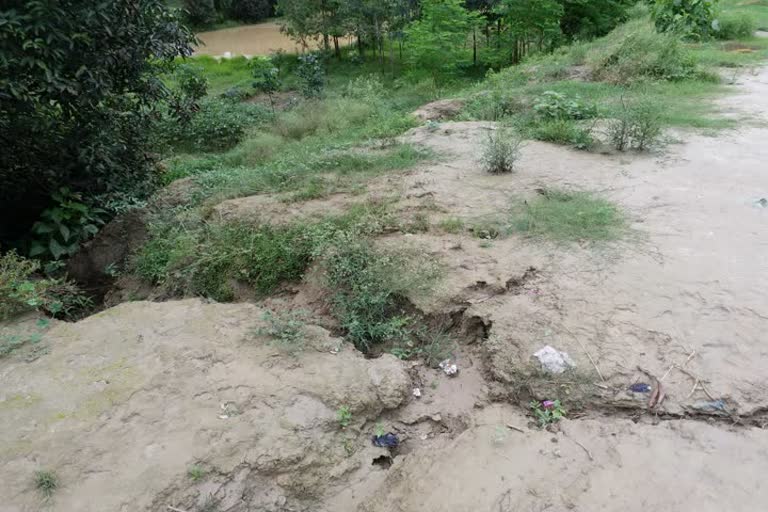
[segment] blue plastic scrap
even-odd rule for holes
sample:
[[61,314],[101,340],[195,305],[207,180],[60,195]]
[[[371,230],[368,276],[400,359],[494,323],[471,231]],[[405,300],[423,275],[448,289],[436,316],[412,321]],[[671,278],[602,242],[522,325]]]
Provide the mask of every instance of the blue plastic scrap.
[[376,435],[372,437],[372,441],[374,446],[385,448],[397,448],[399,444],[399,440],[397,436],[391,432],[380,436]]
[[651,392],[651,388],[652,389],[650,385],[646,383],[635,383],[635,384],[630,385],[629,390],[636,393],[647,393]]

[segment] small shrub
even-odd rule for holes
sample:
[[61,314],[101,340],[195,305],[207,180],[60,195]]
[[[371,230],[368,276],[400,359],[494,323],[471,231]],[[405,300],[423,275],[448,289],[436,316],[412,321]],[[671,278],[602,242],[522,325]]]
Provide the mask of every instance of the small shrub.
[[40,269],[40,262],[23,258],[12,251],[0,256],[0,320],[6,319],[25,311],[39,309],[59,318],[70,319],[77,318],[78,314],[92,306],[92,302],[72,283],[62,279],[42,279],[34,276]]
[[45,499],[50,499],[59,486],[59,478],[53,471],[47,470],[40,470],[35,472],[34,477],[34,483],[36,488]]
[[520,155],[520,149],[522,145],[522,139],[516,134],[507,129],[500,128],[490,133],[484,143],[480,160],[484,170],[489,173],[494,174],[510,173],[514,170],[514,166]]
[[337,411],[337,417],[339,425],[341,429],[345,429],[351,424],[353,417],[351,410],[348,406],[342,405]]
[[543,428],[558,422],[566,416],[567,411],[562,406],[560,400],[553,400],[538,401],[534,400],[529,405],[540,426]]
[[307,314],[303,311],[291,311],[283,313],[274,313],[270,311],[266,311],[263,315],[263,321],[267,324],[265,328],[260,328],[256,331],[258,335],[267,336],[273,339],[275,345],[279,348],[289,353],[296,353],[303,350],[306,340],[306,324]]
[[556,120],[576,120],[587,119],[595,117],[597,113],[595,107],[584,104],[579,98],[570,98],[564,94],[553,91],[546,91],[534,101],[534,111],[541,117],[545,119]]
[[628,101],[622,100],[620,108],[608,127],[608,133],[611,143],[617,150],[622,151],[633,149],[640,151],[646,150],[658,143],[659,138],[662,132],[661,112],[659,107],[648,98],[641,98]]
[[101,209],[88,206],[83,200],[81,195],[73,192],[66,188],[62,188],[51,196],[57,205],[43,211],[40,218],[32,227],[33,239],[30,246],[29,255],[33,257],[56,260],[73,255],[79,249],[81,244],[95,235],[105,222],[106,212]]
[[594,145],[594,141],[591,128],[580,125],[572,120],[564,119],[553,119],[535,124],[531,130],[534,138],[538,140],[552,143],[572,146],[578,149],[588,149]]
[[717,23],[717,29],[714,35],[719,39],[725,40],[748,39],[753,37],[757,27],[757,23],[751,15],[744,13],[735,13],[731,14],[726,14],[720,17]]
[[402,340],[407,337],[410,320],[403,307],[404,297],[411,294],[423,293],[429,289],[437,276],[437,269],[422,257],[402,251],[396,252],[375,249],[368,244],[353,237],[344,237],[338,241],[324,261],[326,284],[330,292],[335,315],[346,332],[346,336],[361,352],[368,352],[374,346],[389,340]]
[[181,64],[175,71],[174,76],[177,82],[179,91],[184,95],[196,101],[201,99],[207,95],[208,91],[208,81],[203,72],[204,68],[190,64]]
[[203,151],[220,151],[228,149],[238,144],[244,137],[248,128],[259,125],[267,120],[270,116],[264,107],[254,104],[242,103],[222,98],[209,98],[200,101],[199,111],[187,122],[179,122],[175,119],[165,119],[157,129],[161,137],[165,138],[172,147],[196,152]]
[[274,94],[279,90],[281,83],[279,76],[279,70],[268,58],[260,57],[253,60],[252,65],[252,69],[254,80],[253,87],[259,91],[268,95],[273,114],[275,113]]
[[322,95],[325,84],[325,75],[320,57],[316,54],[307,54],[299,57],[299,65],[296,71],[299,82],[300,90],[303,96],[307,98],[317,98]]
[[513,209],[510,225],[511,230],[562,241],[604,241],[618,238],[622,233],[626,225],[623,213],[617,206],[606,200],[598,198],[587,192],[573,192],[549,189],[544,189],[537,198],[523,202]]
[[187,471],[187,475],[193,482],[197,482],[203,479],[207,474],[205,468],[197,464],[193,464],[195,465],[190,466]]

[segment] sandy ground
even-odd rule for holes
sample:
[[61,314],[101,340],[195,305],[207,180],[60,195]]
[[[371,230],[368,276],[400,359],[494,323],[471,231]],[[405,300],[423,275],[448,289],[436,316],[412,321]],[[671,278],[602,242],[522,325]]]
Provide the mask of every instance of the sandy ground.
[[[373,180],[371,195],[387,188],[400,194],[400,213],[425,212],[434,228],[423,234],[385,236],[381,244],[416,244],[442,260],[447,274],[436,296],[415,302],[426,313],[455,313],[486,338],[461,347],[456,357],[462,373],[451,379],[435,370],[386,356],[368,361],[320,327],[310,326],[306,350],[294,357],[280,352],[258,333],[264,304],[209,304],[198,300],[126,303],[74,324],[53,323],[39,343],[0,361],[0,512],[168,511],[168,505],[187,512],[310,511],[410,512],[415,511],[495,512],[652,510],[753,512],[765,509],[768,438],[762,427],[768,403],[764,334],[768,328],[768,243],[765,236],[768,211],[758,200],[768,197],[768,130],[758,122],[768,117],[768,70],[742,79],[722,105],[728,115],[751,118],[744,128],[717,135],[676,134],[682,141],[651,155],[590,154],[541,143],[528,143],[516,174],[489,177],[476,166],[480,139],[496,127],[490,123],[442,123],[437,130],[415,129],[403,138],[433,148],[441,159],[406,174]],[[505,216],[513,197],[532,197],[543,184],[597,192],[620,204],[631,218],[632,234],[610,245],[555,245],[513,236],[483,244],[472,236],[440,234],[439,220],[459,216],[468,224]],[[555,432],[537,429],[520,406],[528,396],[563,399],[572,410]],[[536,373],[531,356],[546,343],[571,354],[578,371],[558,379]],[[627,392],[629,384],[650,379],[637,366],[661,379],[667,397],[654,413],[648,413],[648,396]],[[34,489],[32,474],[43,467],[57,471],[62,483],[52,499],[45,502]],[[280,203],[267,199],[230,200],[222,214],[239,215],[262,207],[279,216]],[[402,446],[393,452],[370,446],[376,425],[399,434]],[[274,300],[311,304],[309,284],[294,295]],[[348,405],[354,417],[345,429],[338,424],[337,410]],[[186,474],[193,463],[207,470],[197,482]],[[345,197],[329,198],[328,206],[344,205]],[[32,318],[14,328],[33,329]],[[323,205],[312,202],[310,216]]]

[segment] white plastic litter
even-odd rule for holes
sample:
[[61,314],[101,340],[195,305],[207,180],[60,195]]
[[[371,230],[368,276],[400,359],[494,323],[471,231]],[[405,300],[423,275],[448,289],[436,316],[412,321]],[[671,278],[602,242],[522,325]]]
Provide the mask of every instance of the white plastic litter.
[[439,366],[447,376],[452,377],[457,375],[459,371],[457,364],[451,363],[451,359],[447,359],[438,364]]
[[414,397],[419,398],[422,396],[421,392],[419,388],[414,388],[412,393]]
[[559,351],[548,345],[542,348],[534,354],[541,364],[543,369],[551,373],[560,374],[571,368],[575,368],[577,366],[566,352]]

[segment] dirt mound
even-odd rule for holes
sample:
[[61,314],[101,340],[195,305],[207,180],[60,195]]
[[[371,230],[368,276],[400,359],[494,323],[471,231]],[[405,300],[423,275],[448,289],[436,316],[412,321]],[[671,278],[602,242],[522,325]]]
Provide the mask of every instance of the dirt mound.
[[[3,386],[0,404],[0,428],[5,434],[0,442],[0,492],[5,512],[39,511],[41,499],[33,487],[33,473],[39,469],[55,469],[62,483],[53,500],[57,512],[165,510],[167,505],[196,511],[208,500],[218,500],[222,510],[283,510],[284,505],[303,510],[303,504],[322,495],[326,486],[362,467],[369,471],[370,459],[382,450],[370,447],[369,438],[355,435],[355,426],[401,404],[410,392],[408,376],[392,355],[370,361],[320,328],[308,327],[306,350],[295,358],[280,352],[252,333],[261,323],[261,311],[253,305],[218,305],[192,300],[166,303],[129,302],[74,324],[58,323],[44,335],[51,352],[29,364],[20,355],[0,363]],[[349,432],[340,429],[336,411],[345,405],[353,415]],[[206,475],[195,482],[186,472],[196,463]]]
[[422,121],[442,121],[451,119],[457,116],[461,111],[465,105],[465,101],[461,99],[446,99],[428,103],[412,113],[416,117]]

